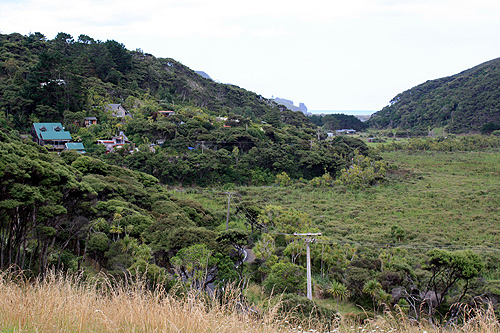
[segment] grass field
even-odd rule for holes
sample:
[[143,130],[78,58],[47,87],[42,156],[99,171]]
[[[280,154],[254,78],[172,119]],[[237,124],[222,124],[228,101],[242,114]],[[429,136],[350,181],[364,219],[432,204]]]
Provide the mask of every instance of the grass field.
[[[382,153],[382,157],[394,167],[389,169],[386,182],[370,188],[356,190],[343,187],[314,187],[306,183],[297,183],[288,187],[250,187],[232,189],[242,197],[232,200],[232,211],[242,201],[250,201],[262,207],[269,204],[291,207],[308,214],[315,225],[327,236],[333,240],[361,244],[388,244],[409,245],[427,247],[440,246],[459,247],[482,247],[493,251],[500,246],[500,154],[496,152],[409,152],[399,151]],[[227,198],[221,191],[193,190],[174,195],[193,198],[203,203],[214,211],[224,212],[227,208]],[[390,230],[396,226],[403,229],[403,236],[395,239]],[[236,220],[237,216],[232,216],[230,220]]]

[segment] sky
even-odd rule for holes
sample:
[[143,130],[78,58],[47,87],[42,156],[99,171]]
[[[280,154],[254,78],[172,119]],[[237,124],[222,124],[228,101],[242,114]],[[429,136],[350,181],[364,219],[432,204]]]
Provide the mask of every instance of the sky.
[[21,0],[0,0],[0,34],[20,33],[26,35],[39,31],[51,40],[60,32],[69,33],[76,40],[81,33],[100,41],[113,40],[123,43],[128,50],[140,49],[157,57],[174,59],[194,70],[204,71],[214,79],[222,83],[231,83],[266,97],[279,97],[292,100],[296,106],[301,102],[310,110],[381,110],[397,94],[426,81],[452,75],[500,56],[500,0],[306,0],[258,0],[248,1],[226,0]]

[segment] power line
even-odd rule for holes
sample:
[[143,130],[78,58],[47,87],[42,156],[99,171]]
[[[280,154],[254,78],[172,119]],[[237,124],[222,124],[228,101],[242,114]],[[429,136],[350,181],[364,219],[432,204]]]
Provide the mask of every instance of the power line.
[[[335,239],[321,235],[323,236],[315,241],[316,243],[327,244],[333,244],[350,245],[358,247],[381,248],[379,249],[390,248],[408,249],[417,250],[429,250],[437,248],[447,250],[470,250],[480,252],[500,253],[500,248],[481,245],[470,246],[447,244],[449,245],[435,244],[416,244],[380,242],[371,242],[342,239]],[[251,215],[241,201],[241,197],[234,191],[234,204],[238,205],[239,208],[243,210],[247,214],[242,214],[234,213],[246,220],[246,222],[262,230],[266,229],[267,227],[246,217]],[[199,189],[198,191],[218,195],[222,195],[227,192],[221,192],[203,189]],[[296,236],[294,234],[278,232],[273,232],[274,235]]]

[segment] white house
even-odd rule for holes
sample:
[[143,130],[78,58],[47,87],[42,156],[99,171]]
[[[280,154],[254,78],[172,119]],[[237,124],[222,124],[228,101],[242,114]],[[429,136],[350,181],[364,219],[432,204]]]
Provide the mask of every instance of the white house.
[[337,134],[355,134],[356,132],[356,130],[352,129],[343,129],[341,130],[336,130]]
[[121,104],[108,104],[106,108],[107,111],[112,111],[112,114],[113,116],[118,118],[131,117],[131,116],[130,112],[125,109]]

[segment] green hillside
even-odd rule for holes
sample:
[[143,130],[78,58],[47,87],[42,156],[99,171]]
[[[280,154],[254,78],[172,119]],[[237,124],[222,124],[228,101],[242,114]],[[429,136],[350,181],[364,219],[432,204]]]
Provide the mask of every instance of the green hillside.
[[127,50],[122,43],[112,40],[103,42],[82,34],[76,39],[65,33],[60,33],[51,41],[39,32],[25,36],[16,33],[8,35],[0,35],[0,109],[13,119],[16,127],[20,129],[29,128],[34,116],[45,121],[64,121],[66,111],[66,118],[71,118],[70,113],[83,111],[87,116],[102,116],[95,107],[107,103],[124,103],[128,98],[133,97],[143,100],[146,95],[156,101],[156,107],[150,108],[148,116],[154,111],[175,109],[176,105],[189,105],[204,108],[215,114],[227,114],[231,112],[256,120],[272,117],[273,112],[280,112],[285,123],[296,122],[307,125],[307,119],[302,113],[290,111],[259,95],[236,86],[218,83],[203,77],[174,59],[166,58],[158,58],[139,49],[132,51]]
[[431,128],[444,127],[448,133],[459,133],[480,132],[488,123],[500,124],[500,57],[452,76],[428,81],[399,94],[391,100],[389,105],[373,115],[369,121],[369,126],[377,128],[393,128],[410,129],[416,134],[424,134]]
[[[130,51],[115,40],[99,41],[83,34],[76,38],[61,32],[51,41],[39,32],[25,36],[16,33],[0,36],[0,121],[5,128],[27,134],[33,123],[59,122],[71,133],[74,141],[81,141],[88,153],[105,160],[109,163],[148,173],[158,178],[163,184],[182,185],[246,184],[266,185],[274,182],[276,175],[285,172],[293,179],[319,177],[326,173],[336,175],[353,158],[356,147],[362,154],[367,151],[366,145],[358,139],[340,138],[327,141],[327,134],[315,131],[316,126],[300,111],[296,112],[254,93],[233,85],[221,84],[203,77],[174,59],[156,57],[140,50]],[[130,145],[120,151],[104,151],[104,145],[98,145],[98,140],[108,140],[122,132],[130,139]],[[113,115],[110,104],[121,105],[128,111],[130,117],[119,118]],[[95,117],[98,123],[87,127],[83,124],[86,117]],[[170,111],[167,115],[160,111]]]

